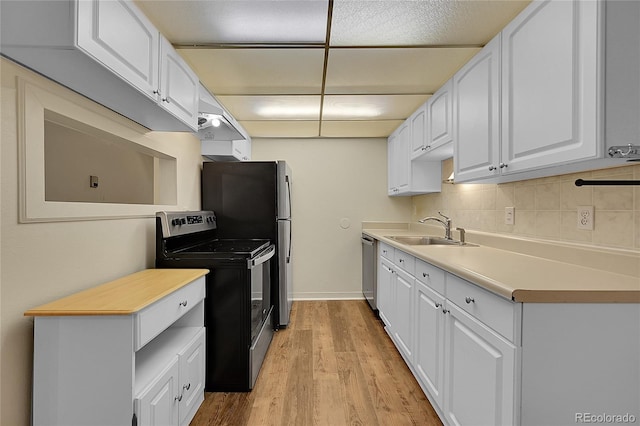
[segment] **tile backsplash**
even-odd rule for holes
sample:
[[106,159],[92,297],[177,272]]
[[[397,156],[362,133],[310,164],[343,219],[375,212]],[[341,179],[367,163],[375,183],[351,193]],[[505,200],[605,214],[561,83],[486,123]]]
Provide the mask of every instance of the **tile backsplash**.
[[[437,216],[437,212],[441,211],[452,219],[452,225],[480,231],[628,249],[640,249],[640,186],[589,186],[577,187],[574,183],[576,179],[640,180],[640,164],[619,167],[502,184],[443,184],[441,193],[422,195],[412,197],[412,220],[416,221],[424,216]],[[593,231],[577,229],[577,206],[594,206],[594,227]],[[513,225],[505,225],[505,207],[515,207],[515,221]],[[452,160],[444,160],[443,165],[443,176],[448,176],[452,169]]]

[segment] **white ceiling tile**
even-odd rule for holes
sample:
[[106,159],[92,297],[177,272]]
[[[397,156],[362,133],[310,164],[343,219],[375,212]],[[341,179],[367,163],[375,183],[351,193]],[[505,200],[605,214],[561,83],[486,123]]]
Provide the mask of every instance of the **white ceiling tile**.
[[338,138],[347,137],[387,137],[397,128],[402,124],[403,120],[378,120],[374,121],[322,121],[321,136],[326,137]]
[[404,119],[412,113],[430,97],[429,95],[325,95],[323,104],[322,120],[383,120]]
[[310,138],[319,136],[319,121],[291,121],[279,120],[257,121],[246,120],[239,122],[252,137],[266,137],[271,138],[275,137],[296,138]]
[[301,96],[218,96],[217,98],[222,105],[239,121],[246,120],[317,120],[320,118],[320,108],[321,96]]
[[439,88],[464,64],[481,49],[477,48],[367,48],[363,49],[345,48],[343,49],[331,49],[329,54],[325,93],[330,94],[408,94],[413,93],[432,94]]
[[195,1],[157,0],[137,0],[136,2],[150,19],[173,44],[220,43],[324,43],[326,36],[328,5],[328,0],[261,0],[209,1],[199,0]]
[[331,46],[397,46],[420,45],[484,45],[495,35],[528,4],[531,0],[429,0],[425,1],[407,0],[368,1],[356,0],[334,0],[332,15],[331,37],[330,42]]
[[215,95],[240,94],[254,95],[261,94],[321,94],[324,57],[324,49],[200,49],[196,48],[186,49],[178,49],[178,51],[194,70],[204,85]]

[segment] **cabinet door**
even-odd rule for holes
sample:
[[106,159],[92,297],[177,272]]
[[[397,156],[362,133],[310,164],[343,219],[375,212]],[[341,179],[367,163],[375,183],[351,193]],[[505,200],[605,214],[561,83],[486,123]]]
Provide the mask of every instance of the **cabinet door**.
[[179,354],[179,376],[180,380],[179,387],[179,392],[181,396],[179,403],[179,407],[180,425],[188,424],[203,399],[204,391],[205,363],[205,331],[203,327],[198,334]]
[[416,319],[416,337],[414,366],[419,380],[422,385],[429,393],[438,405],[442,408],[443,400],[444,342],[445,344],[444,334],[445,330],[444,297],[434,291],[418,280],[416,280],[416,301],[415,305]]
[[449,311],[446,328],[445,369],[445,415],[450,425],[489,425],[493,426],[514,424],[516,347],[448,301],[445,308]]
[[501,173],[509,173],[579,160],[594,158],[599,155],[597,131],[597,99],[598,1],[553,1],[548,0],[533,3],[502,31],[502,150],[501,161],[508,166]]
[[415,278],[411,275],[401,269],[397,269],[395,279],[392,283],[394,295],[394,327],[393,334],[399,349],[402,351],[408,363],[413,364],[414,316],[414,294]]
[[197,122],[199,94],[199,81],[196,75],[164,37],[161,37],[161,68],[160,77],[161,81],[160,90],[160,100],[163,107],[180,119],[192,127],[194,131],[197,130]]
[[499,174],[500,122],[500,86],[500,34],[491,41],[460,70],[454,76],[453,88],[454,98],[454,160],[456,181],[461,181],[493,176]]
[[426,106],[422,104],[408,119],[410,127],[410,136],[411,158],[419,156],[426,148],[427,123],[426,112]]
[[453,125],[452,118],[453,114],[452,99],[452,81],[449,80],[430,98],[427,104],[427,135],[426,142],[428,150],[433,150],[443,145],[453,141]]
[[110,69],[137,89],[151,98],[155,99],[158,87],[159,51],[159,33],[146,17],[131,1],[119,0],[94,0],[90,1],[77,1],[77,46]]
[[387,259],[379,257],[378,272],[377,298],[376,302],[379,312],[380,317],[387,327],[389,331],[392,330],[393,312],[393,300],[392,283],[394,279],[394,265]]
[[397,141],[398,129],[389,136],[387,144],[387,162],[388,184],[388,195],[394,195],[397,190],[397,171],[395,165],[396,145]]
[[146,388],[134,402],[134,407],[137,414],[138,425],[145,426],[159,426],[174,425],[178,424],[178,398],[179,394],[178,383],[179,368],[177,355],[175,356],[170,363],[152,384]]
[[396,194],[400,194],[409,191],[410,187],[410,145],[410,128],[406,122],[405,122],[399,130],[394,142],[393,164],[390,165],[394,169]]

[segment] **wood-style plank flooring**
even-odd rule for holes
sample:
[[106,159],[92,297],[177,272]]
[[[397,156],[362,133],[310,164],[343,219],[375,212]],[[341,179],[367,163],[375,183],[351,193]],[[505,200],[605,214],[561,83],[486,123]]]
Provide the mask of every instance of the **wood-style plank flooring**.
[[293,307],[289,326],[275,334],[253,391],[246,393],[206,393],[205,400],[191,424],[195,426],[228,425],[238,426],[287,425],[303,426],[312,425],[331,426],[354,425],[438,425],[442,424],[383,328],[365,301],[295,301]]

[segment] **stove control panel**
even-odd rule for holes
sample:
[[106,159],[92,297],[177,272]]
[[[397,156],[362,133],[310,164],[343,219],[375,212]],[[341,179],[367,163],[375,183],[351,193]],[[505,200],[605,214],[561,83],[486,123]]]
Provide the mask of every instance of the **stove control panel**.
[[172,212],[162,211],[156,213],[156,217],[160,219],[162,227],[163,238],[167,238],[175,236],[207,231],[216,229],[216,217],[214,211],[178,211]]

